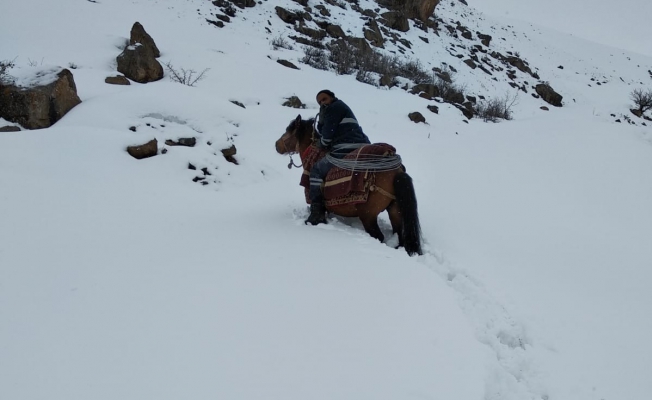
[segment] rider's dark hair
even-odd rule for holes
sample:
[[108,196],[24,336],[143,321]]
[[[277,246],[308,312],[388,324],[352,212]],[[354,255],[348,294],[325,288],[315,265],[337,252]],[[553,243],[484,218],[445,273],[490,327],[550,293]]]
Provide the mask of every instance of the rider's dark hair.
[[335,94],[332,91],[328,90],[324,89],[326,90],[321,90],[321,91],[317,93],[316,97],[317,97],[321,94],[324,93],[333,98],[336,98]]

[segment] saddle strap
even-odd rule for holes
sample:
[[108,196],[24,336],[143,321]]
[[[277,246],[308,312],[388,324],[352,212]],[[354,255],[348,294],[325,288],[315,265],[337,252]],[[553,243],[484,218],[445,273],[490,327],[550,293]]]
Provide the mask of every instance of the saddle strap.
[[396,200],[396,197],[390,193],[380,187],[376,185],[372,185],[369,190],[372,191],[377,191],[383,195],[393,200]]

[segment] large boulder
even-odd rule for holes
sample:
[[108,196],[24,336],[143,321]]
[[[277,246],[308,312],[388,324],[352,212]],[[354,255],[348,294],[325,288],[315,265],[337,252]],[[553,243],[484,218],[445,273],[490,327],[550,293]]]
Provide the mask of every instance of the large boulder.
[[156,81],[162,79],[164,75],[164,71],[162,66],[156,59],[152,49],[140,43],[136,43],[125,48],[125,50],[117,57],[118,71],[123,74],[128,78],[136,82],[145,83]]
[[153,56],[156,58],[160,57],[160,52],[154,41],[150,35],[146,32],[143,26],[139,22],[135,22],[131,29],[130,38],[130,45],[135,45],[139,43],[148,48],[152,51]]
[[63,69],[57,72],[52,73],[52,82],[37,86],[24,87],[0,84],[0,116],[8,121],[17,123],[28,129],[37,129],[46,128],[52,125],[62,118],[66,113],[81,102],[77,92],[76,87],[72,73],[67,69]]
[[554,90],[549,84],[543,83],[544,84],[539,84],[535,86],[535,91],[540,95],[543,100],[552,105],[556,107],[562,107],[562,101],[563,97]]

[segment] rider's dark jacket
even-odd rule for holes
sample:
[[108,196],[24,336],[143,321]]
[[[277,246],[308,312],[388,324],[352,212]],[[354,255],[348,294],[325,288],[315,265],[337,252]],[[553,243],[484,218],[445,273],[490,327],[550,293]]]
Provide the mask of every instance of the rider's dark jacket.
[[335,98],[331,104],[321,107],[319,121],[317,127],[321,135],[322,146],[327,147],[334,148],[341,144],[354,143],[371,143],[363,131],[350,108],[341,100]]

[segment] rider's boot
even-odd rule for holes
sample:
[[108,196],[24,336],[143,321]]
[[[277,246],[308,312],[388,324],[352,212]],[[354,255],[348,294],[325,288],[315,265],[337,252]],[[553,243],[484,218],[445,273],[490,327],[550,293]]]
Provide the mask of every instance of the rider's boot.
[[309,224],[316,225],[323,223],[327,223],[325,215],[326,213],[326,209],[324,204],[322,199],[322,201],[315,201],[311,203],[310,210],[310,214],[306,220],[305,219],[305,224]]

